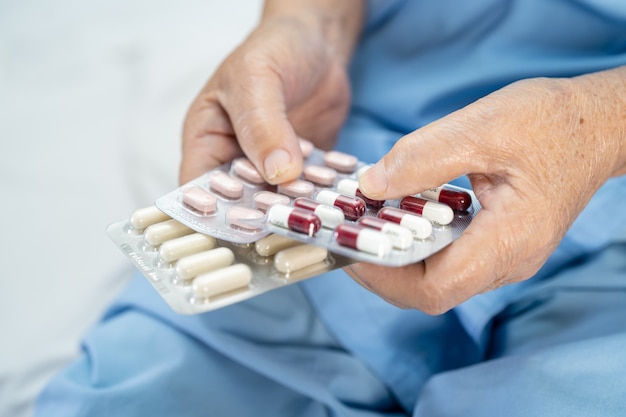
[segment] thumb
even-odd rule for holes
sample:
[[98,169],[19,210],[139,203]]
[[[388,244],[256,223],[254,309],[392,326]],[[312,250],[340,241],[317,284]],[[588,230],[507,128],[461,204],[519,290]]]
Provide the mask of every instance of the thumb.
[[387,154],[361,177],[359,187],[360,191],[368,197],[377,200],[393,199],[417,193],[441,185],[467,173],[481,172],[482,167],[477,146],[480,142],[474,139],[481,136],[474,133],[468,133],[469,129],[461,129],[458,122],[450,115],[413,132],[401,138]]

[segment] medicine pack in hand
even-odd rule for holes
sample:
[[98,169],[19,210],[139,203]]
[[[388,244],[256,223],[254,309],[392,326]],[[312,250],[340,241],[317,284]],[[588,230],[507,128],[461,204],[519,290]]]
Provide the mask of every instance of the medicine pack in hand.
[[243,157],[223,165],[156,199],[155,206],[136,211],[131,217],[111,225],[107,231],[112,239],[143,273],[175,311],[189,314],[212,310],[300,280],[357,262],[368,262],[388,266],[401,266],[420,261],[445,247],[460,236],[481,208],[471,191],[449,185],[438,187],[417,195],[395,200],[379,201],[366,198],[358,189],[358,178],[370,167],[351,155],[335,151],[326,152],[314,148],[310,142],[301,140],[301,149],[305,159],[302,175],[296,180],[278,185],[267,184],[251,162]]

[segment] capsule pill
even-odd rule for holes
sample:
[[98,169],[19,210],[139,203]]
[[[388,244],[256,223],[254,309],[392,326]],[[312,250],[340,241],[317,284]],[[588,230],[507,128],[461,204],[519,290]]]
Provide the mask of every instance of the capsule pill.
[[348,220],[355,220],[364,215],[366,211],[366,205],[364,201],[357,197],[352,197],[329,190],[321,190],[316,195],[315,200],[327,205],[334,206],[340,209]]
[[150,206],[136,210],[131,214],[129,222],[132,228],[138,231],[142,231],[148,227],[154,224],[162,222],[171,218],[168,215],[164,213],[155,206]]
[[442,225],[447,225],[451,223],[454,218],[454,211],[447,205],[417,197],[408,196],[401,199],[400,206],[401,209],[415,213],[428,219],[435,223]]
[[271,234],[255,242],[255,249],[258,255],[266,257],[273,255],[282,250],[291,247],[302,244],[298,241],[281,235],[275,234]]
[[427,219],[413,214],[404,210],[391,207],[384,207],[377,212],[377,217],[402,225],[410,230],[416,239],[426,239],[432,235],[432,223]]
[[223,247],[213,249],[201,252],[181,258],[176,265],[176,274],[182,281],[187,281],[203,273],[225,267],[230,265],[235,261],[234,253],[230,249]]
[[380,231],[387,236],[391,240],[393,247],[401,250],[405,250],[411,247],[414,241],[412,231],[403,226],[377,217],[366,216],[359,219],[357,222],[360,225]]
[[386,256],[392,249],[392,242],[386,235],[379,231],[359,225],[349,224],[342,224],[335,229],[334,239],[340,245],[363,252],[375,255],[381,258]]
[[321,221],[319,217],[310,211],[295,207],[278,204],[273,206],[268,210],[268,214],[267,218],[268,222],[276,226],[296,232],[305,234],[309,236],[313,236],[321,229]]
[[328,254],[327,249],[319,246],[311,245],[300,245],[291,248],[285,249],[277,253],[274,258],[274,267],[280,272],[287,274],[322,262],[327,258]]
[[216,239],[210,236],[199,233],[195,233],[167,241],[159,247],[159,255],[162,260],[169,263],[198,252],[213,249],[217,244]]
[[324,204],[308,198],[301,197],[294,200],[294,207],[296,207],[311,211],[317,215],[320,219],[323,227],[333,229],[340,224],[345,223],[345,216],[343,212],[336,207]]
[[380,209],[385,204],[385,200],[374,200],[364,196],[358,187],[358,182],[354,180],[350,179],[342,179],[337,185],[337,191],[343,194],[348,195],[354,197],[359,197],[365,201],[366,205],[371,207],[375,209]]
[[146,228],[144,235],[144,240],[150,245],[157,246],[166,241],[190,234],[195,232],[193,230],[181,223],[173,219],[154,224]]
[[454,210],[461,211],[466,211],[471,206],[472,202],[471,195],[467,192],[454,190],[444,186],[436,187],[420,193],[421,196],[425,198],[440,202],[449,206]]
[[192,287],[194,297],[201,299],[207,299],[222,294],[248,287],[252,278],[252,271],[246,264],[236,264],[225,268],[218,270],[201,274],[193,280]]

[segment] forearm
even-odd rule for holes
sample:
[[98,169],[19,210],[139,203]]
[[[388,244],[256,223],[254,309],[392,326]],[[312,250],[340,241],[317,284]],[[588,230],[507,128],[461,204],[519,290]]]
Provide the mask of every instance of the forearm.
[[348,62],[354,49],[360,34],[365,14],[366,0],[343,0],[339,1],[329,0],[266,0],[262,16],[262,20],[281,19],[289,19],[299,24],[319,32],[328,42],[340,58]]
[[[608,176],[615,176],[626,175],[626,66],[590,74],[574,78],[578,98],[580,105],[580,116],[578,121],[581,125],[582,130],[595,138],[594,142],[599,146],[604,147],[610,157],[607,164]],[[587,124],[587,128],[582,127]]]

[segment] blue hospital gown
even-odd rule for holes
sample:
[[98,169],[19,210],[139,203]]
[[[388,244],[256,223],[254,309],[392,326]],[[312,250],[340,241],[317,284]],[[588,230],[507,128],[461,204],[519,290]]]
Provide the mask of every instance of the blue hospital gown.
[[[37,404],[37,416],[311,416],[609,416],[626,414],[626,177],[611,179],[593,198],[544,267],[530,280],[477,296],[444,315],[431,317],[418,311],[397,309],[355,283],[339,270],[217,311],[193,317],[173,314],[140,275],[85,338],[81,356],[57,375],[42,392]],[[337,147],[372,163],[385,154],[399,137],[518,79],[541,76],[565,77],[626,65],[626,3],[622,0],[496,0],[370,1],[366,28],[350,69],[354,93],[352,110]]]

